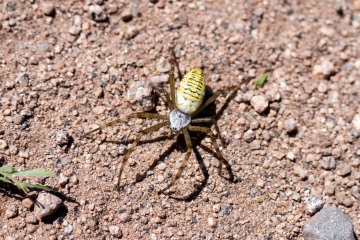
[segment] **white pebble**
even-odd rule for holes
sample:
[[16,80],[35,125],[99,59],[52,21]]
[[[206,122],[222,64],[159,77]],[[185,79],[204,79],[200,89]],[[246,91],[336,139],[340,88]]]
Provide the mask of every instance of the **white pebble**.
[[262,113],[268,108],[269,104],[268,100],[265,96],[259,95],[257,95],[252,97],[250,102],[253,107],[257,113]]

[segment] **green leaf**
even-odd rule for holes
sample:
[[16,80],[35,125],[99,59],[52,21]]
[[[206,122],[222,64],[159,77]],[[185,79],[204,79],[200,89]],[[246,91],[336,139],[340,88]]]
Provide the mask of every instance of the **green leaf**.
[[28,193],[29,191],[29,190],[25,185],[25,183],[18,180],[14,178],[12,180],[17,187],[21,189],[24,193]]
[[38,168],[36,169],[28,170],[24,171],[16,172],[10,175],[15,176],[34,177],[55,177],[56,175],[54,173],[50,172],[47,171],[42,168]]
[[0,167],[0,173],[3,173],[10,174],[14,173],[18,171],[18,168],[16,167]]
[[267,74],[263,74],[265,75],[262,75],[259,79],[255,81],[255,88],[259,88],[264,86],[264,85],[267,80],[268,75]]
[[50,191],[54,191],[54,189],[50,187],[45,186],[37,184],[33,184],[25,183],[26,187],[33,188],[41,189],[43,190]]
[[13,182],[6,178],[2,177],[0,177],[0,181],[1,181],[9,183],[13,183]]

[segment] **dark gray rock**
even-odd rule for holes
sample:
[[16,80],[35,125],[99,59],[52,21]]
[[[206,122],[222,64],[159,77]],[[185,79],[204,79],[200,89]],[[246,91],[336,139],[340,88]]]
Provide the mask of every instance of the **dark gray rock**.
[[333,206],[323,208],[323,209],[315,215],[306,221],[304,226],[303,231],[304,240],[355,240],[355,238],[353,230],[353,226],[350,219],[342,212],[337,208]]

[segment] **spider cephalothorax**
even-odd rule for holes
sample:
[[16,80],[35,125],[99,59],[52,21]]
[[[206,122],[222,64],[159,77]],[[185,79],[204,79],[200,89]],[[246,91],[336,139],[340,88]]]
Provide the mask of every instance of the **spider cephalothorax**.
[[[194,68],[184,75],[180,82],[179,87],[175,90],[175,81],[174,70],[176,65],[178,67],[174,51],[172,50],[171,68],[170,75],[170,96],[165,89],[158,89],[157,91],[165,95],[167,105],[170,111],[170,115],[163,115],[156,113],[140,112],[142,113],[134,113],[124,118],[120,119],[104,124],[97,128],[85,134],[86,135],[98,130],[109,126],[113,126],[121,122],[125,122],[131,118],[154,119],[163,120],[163,121],[141,131],[133,143],[122,161],[119,172],[117,186],[120,187],[121,176],[127,161],[139,142],[142,136],[156,131],[163,127],[168,126],[173,131],[177,132],[176,136],[180,133],[184,135],[185,140],[187,147],[187,152],[183,161],[177,173],[170,184],[164,189],[159,192],[165,191],[175,184],[177,180],[181,177],[183,171],[186,166],[192,151],[192,143],[189,132],[201,132],[210,136],[220,162],[225,163],[225,159],[223,157],[216,140],[217,138],[221,140],[221,135],[217,124],[216,119],[208,117],[204,118],[196,118],[194,117],[216,99],[225,90],[219,90],[203,103],[205,93],[206,83],[202,69],[198,68]],[[210,128],[202,126],[193,126],[192,123],[213,123],[217,133],[216,136]],[[233,87],[226,90],[237,88],[238,87]],[[178,72],[180,73],[179,68],[177,68]]]

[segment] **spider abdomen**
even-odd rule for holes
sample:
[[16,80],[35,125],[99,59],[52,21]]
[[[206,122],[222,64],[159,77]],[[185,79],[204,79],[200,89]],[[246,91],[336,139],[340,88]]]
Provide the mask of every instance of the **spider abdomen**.
[[202,69],[198,68],[192,68],[189,72],[185,74],[181,81],[179,86],[176,91],[176,107],[181,111],[186,114],[190,114],[196,111],[196,110],[201,104],[204,98],[205,93],[206,81]]

